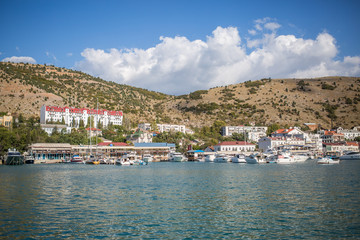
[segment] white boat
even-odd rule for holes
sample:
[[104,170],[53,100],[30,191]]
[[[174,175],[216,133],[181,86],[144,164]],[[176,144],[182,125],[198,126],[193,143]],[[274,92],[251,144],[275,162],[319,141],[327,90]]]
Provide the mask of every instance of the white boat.
[[243,154],[236,154],[235,156],[231,158],[231,161],[234,163],[246,163],[246,159],[245,161],[246,156]]
[[78,155],[74,155],[71,159],[70,162],[73,163],[83,163],[83,158]]
[[169,161],[176,162],[182,162],[187,161],[189,160],[185,157],[184,156],[184,155],[178,152],[173,152],[175,153],[172,153],[170,158]]
[[350,152],[346,154],[341,156],[339,159],[342,160],[360,160],[360,152]]
[[335,159],[328,157],[323,157],[319,159],[318,158],[317,164],[339,164],[340,162],[340,160],[339,159]]
[[148,163],[149,162],[153,162],[154,159],[152,155],[148,153],[145,153],[143,156],[142,161],[143,159],[143,161]]
[[298,162],[304,162],[309,159],[309,156],[306,154],[294,154],[293,156],[295,161]]
[[255,153],[250,155],[245,158],[246,162],[246,163],[251,164],[253,164],[266,163],[266,159],[259,153]]
[[230,157],[225,154],[217,154],[214,160],[214,162],[223,163],[231,162],[229,161],[231,160]]
[[277,156],[277,164],[287,164],[296,163],[296,161],[294,157],[291,153],[290,151],[282,151],[284,152],[280,152]]
[[205,162],[214,162],[215,156],[214,154],[210,154],[205,157]]
[[12,149],[10,148],[9,147],[8,152],[5,158],[5,165],[21,165],[25,163],[24,160],[24,156],[19,153],[16,149]]
[[124,154],[121,158],[116,160],[116,164],[125,165],[133,165],[136,160],[137,162],[137,155],[134,153],[130,153],[128,154]]

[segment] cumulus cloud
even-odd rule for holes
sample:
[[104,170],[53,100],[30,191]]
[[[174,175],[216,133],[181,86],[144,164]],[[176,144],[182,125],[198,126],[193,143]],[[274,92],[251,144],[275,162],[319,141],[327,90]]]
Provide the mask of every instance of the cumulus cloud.
[[18,63],[22,62],[23,63],[27,63],[36,64],[36,60],[34,58],[26,56],[11,56],[13,57],[8,57],[3,59],[2,61],[5,62],[11,62]]
[[184,36],[168,37],[160,37],[160,43],[149,49],[111,49],[107,51],[100,49],[87,48],[81,54],[84,59],[76,64],[77,69],[112,81],[176,95],[188,93],[196,90],[237,83],[249,80],[255,80],[267,77],[277,78],[298,77],[316,77],[333,75],[352,76],[360,76],[360,56],[348,56],[341,60],[336,59],[338,51],[334,37],[325,32],[321,33],[314,39],[308,39],[298,38],[293,35],[277,35],[275,31],[282,26],[268,18],[256,20],[254,29],[271,30],[266,33],[264,32],[260,37],[243,41],[236,27],[217,27],[205,41],[199,40],[191,41]]

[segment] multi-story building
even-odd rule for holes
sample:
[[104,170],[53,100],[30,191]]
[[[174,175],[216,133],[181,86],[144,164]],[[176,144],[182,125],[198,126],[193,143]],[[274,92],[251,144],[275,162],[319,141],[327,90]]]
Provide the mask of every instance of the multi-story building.
[[266,134],[268,127],[264,126],[246,126],[242,125],[240,126],[225,126],[221,128],[221,135],[224,136],[231,136],[233,133],[244,134],[247,140],[251,141],[256,142],[261,138],[266,136]]
[[261,138],[258,143],[259,147],[259,149],[265,152],[266,150],[271,149],[281,148],[294,145],[303,146],[305,145],[305,139],[301,138],[293,137],[263,137],[265,138]]
[[242,141],[224,141],[226,142],[222,142],[214,146],[214,151],[219,152],[235,153],[240,152],[251,152],[255,151],[255,149],[256,145],[248,142]]
[[4,126],[5,127],[10,128],[13,120],[13,117],[11,116],[4,115],[6,116],[1,116],[0,119],[0,126]]
[[68,125],[58,124],[40,124],[41,127],[49,136],[52,135],[53,132],[56,131],[59,133],[63,132],[68,134],[71,133],[71,127],[66,126]]
[[340,127],[337,129],[337,133],[341,133],[344,134],[344,138],[348,140],[353,140],[358,137],[360,137],[360,131],[357,129],[360,129],[360,127],[355,127],[352,129],[344,129]]
[[[186,133],[187,132],[186,129],[185,125],[181,125],[163,124],[157,124],[157,130],[160,132],[170,132],[170,131]],[[152,129],[150,123],[140,123],[139,125],[138,123],[138,128],[139,128],[143,130],[149,131],[153,131],[156,129]]]
[[344,142],[345,140],[344,134],[342,133],[338,133],[334,131],[327,131],[321,130],[323,131],[319,131],[319,133],[321,137],[323,142],[326,143],[331,143]]
[[80,108],[63,107],[51,106],[47,106],[43,105],[41,109],[40,116],[40,123],[44,124],[57,122],[62,123],[68,126],[76,128],[80,126],[81,120],[84,124],[84,126],[88,125],[89,120],[94,122],[94,127],[98,127],[99,122],[104,128],[111,124],[116,125],[122,125],[123,113],[120,111],[98,110],[94,109]]
[[359,146],[357,142],[344,142],[340,143],[324,143],[324,148],[323,150],[324,154],[329,155],[341,155],[345,152],[355,152],[359,151]]

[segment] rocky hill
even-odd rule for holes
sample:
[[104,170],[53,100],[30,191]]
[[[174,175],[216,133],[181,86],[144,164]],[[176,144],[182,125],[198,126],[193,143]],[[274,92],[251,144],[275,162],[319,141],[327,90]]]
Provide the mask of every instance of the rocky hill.
[[34,115],[39,116],[41,105],[46,105],[80,107],[96,108],[96,99],[99,103],[99,108],[124,111],[124,122],[134,127],[140,122],[153,122],[183,124],[193,128],[210,125],[216,120],[221,120],[230,125],[246,124],[252,122],[263,125],[278,123],[282,125],[293,125],[308,122],[320,123],[324,128],[329,128],[332,121],[334,126],[341,126],[349,128],[360,124],[360,77],[328,77],[312,79],[264,79],[204,90],[194,92],[188,95],[174,96],[106,81],[80,72],[58,67],[42,65],[6,63],[0,62],[0,96],[2,100],[0,104],[0,112],[9,112],[13,114]]

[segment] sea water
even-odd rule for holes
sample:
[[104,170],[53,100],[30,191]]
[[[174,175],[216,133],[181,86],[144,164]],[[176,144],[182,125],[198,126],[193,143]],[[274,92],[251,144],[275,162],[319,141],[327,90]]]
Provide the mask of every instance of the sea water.
[[227,239],[329,239],[360,238],[360,161],[344,161],[337,165],[318,165],[313,161],[300,164],[278,165],[274,164],[255,165],[229,163],[179,162],[150,163],[146,166],[127,166],[70,164],[6,166],[0,166],[0,239],[48,239],[52,238],[85,239],[115,239],[138,238],[165,239],[190,239],[194,238]]

